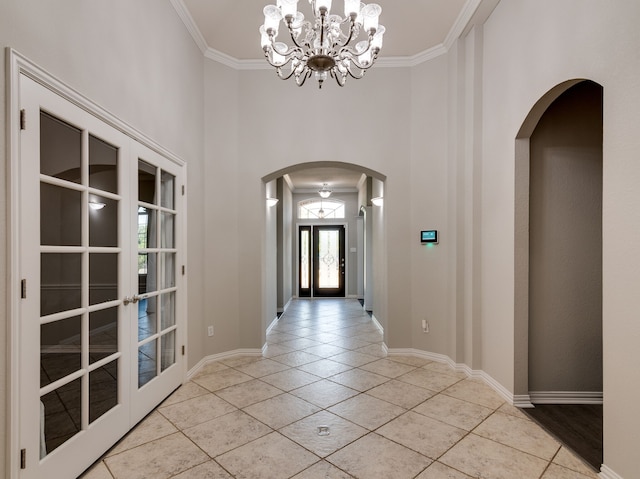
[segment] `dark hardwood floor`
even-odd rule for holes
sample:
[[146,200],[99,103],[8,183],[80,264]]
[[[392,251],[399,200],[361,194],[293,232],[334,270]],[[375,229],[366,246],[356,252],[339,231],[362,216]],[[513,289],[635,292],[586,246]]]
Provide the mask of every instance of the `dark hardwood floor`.
[[603,409],[601,405],[546,405],[538,404],[535,408],[523,410],[568,448],[581,457],[598,472],[603,461]]

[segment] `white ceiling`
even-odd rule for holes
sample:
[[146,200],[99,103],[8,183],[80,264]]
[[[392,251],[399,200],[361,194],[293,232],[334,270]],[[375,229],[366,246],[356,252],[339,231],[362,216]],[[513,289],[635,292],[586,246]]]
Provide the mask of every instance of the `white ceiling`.
[[[383,8],[379,23],[386,27],[384,45],[379,58],[378,64],[415,64],[443,53],[471,22],[473,16],[482,10],[492,9],[499,0],[373,0]],[[276,0],[171,0],[173,5],[201,49],[206,56],[237,68],[267,66],[263,57],[258,29],[264,21],[263,8],[270,3],[276,4]],[[295,191],[319,189],[325,182],[335,189],[354,191],[362,173],[344,169],[323,167],[304,170],[289,174],[289,180]],[[308,19],[311,15],[311,10],[307,0],[299,0],[298,8]],[[342,14],[343,1],[334,0],[332,9],[334,13]]]

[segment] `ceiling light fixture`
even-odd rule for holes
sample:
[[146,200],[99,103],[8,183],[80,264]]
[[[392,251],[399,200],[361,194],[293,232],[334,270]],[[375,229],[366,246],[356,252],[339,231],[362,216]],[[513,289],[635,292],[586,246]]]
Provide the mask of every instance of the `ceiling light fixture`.
[[267,197],[266,199],[266,203],[268,207],[271,207],[276,205],[279,201],[279,200],[280,199]]
[[325,199],[327,198],[331,195],[332,191],[332,190],[328,188],[328,184],[324,182],[323,186],[318,192],[320,196],[320,197]]
[[382,196],[378,197],[371,198],[371,200],[372,204],[376,206],[382,206],[384,201]]
[[[382,47],[385,28],[377,22],[382,9],[378,4],[365,4],[357,0],[344,0],[344,17],[330,13],[332,0],[309,0],[314,19],[306,22],[303,14],[297,10],[298,0],[277,0],[277,5],[267,5],[264,9],[265,23],[260,28],[262,49],[269,64],[276,68],[277,75],[284,80],[294,77],[297,85],[301,87],[313,72],[320,88],[330,75],[341,86],[345,85],[348,76],[359,80],[375,62]],[[292,45],[282,42],[276,42],[281,19],[290,33]],[[288,67],[289,71],[285,72],[284,67]]]
[[89,203],[89,207],[93,210],[99,210],[105,207],[106,205],[105,203],[101,202],[90,201]]

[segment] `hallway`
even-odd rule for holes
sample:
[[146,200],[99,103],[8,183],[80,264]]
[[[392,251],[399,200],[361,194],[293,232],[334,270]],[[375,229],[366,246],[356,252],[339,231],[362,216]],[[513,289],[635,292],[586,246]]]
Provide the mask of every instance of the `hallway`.
[[465,479],[481,477],[487,479],[574,479],[597,478],[596,474],[517,409],[509,405],[487,385],[443,364],[412,356],[385,356],[381,334],[357,300],[294,300],[267,337],[268,348],[262,357],[237,356],[208,364],[149,415],[82,477],[89,479],[179,478],[184,479],[214,478],[377,479]]

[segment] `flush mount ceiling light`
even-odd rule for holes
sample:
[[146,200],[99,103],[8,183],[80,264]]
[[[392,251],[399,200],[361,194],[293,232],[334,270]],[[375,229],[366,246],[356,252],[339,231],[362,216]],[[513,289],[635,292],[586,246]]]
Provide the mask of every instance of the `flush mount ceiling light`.
[[93,210],[99,210],[105,207],[106,205],[105,203],[101,202],[90,201],[89,203],[89,207]]
[[275,206],[279,201],[279,199],[275,198],[271,198],[267,197],[266,200],[267,206],[270,207]]
[[329,197],[331,195],[332,191],[332,190],[328,188],[328,184],[324,182],[323,186],[318,192],[321,197],[325,199]]
[[[294,77],[297,86],[302,86],[313,73],[320,87],[330,75],[340,86],[344,86],[348,77],[360,79],[376,60],[382,46],[385,28],[377,22],[382,9],[378,4],[365,4],[357,0],[344,0],[344,17],[331,13],[332,0],[308,0],[313,17],[311,21],[305,20],[305,15],[297,10],[298,0],[277,0],[277,5],[267,5],[263,11],[265,18],[264,25],[260,27],[261,43],[266,59],[276,70],[277,75],[284,80]],[[276,41],[281,19],[291,36],[291,44]]]

